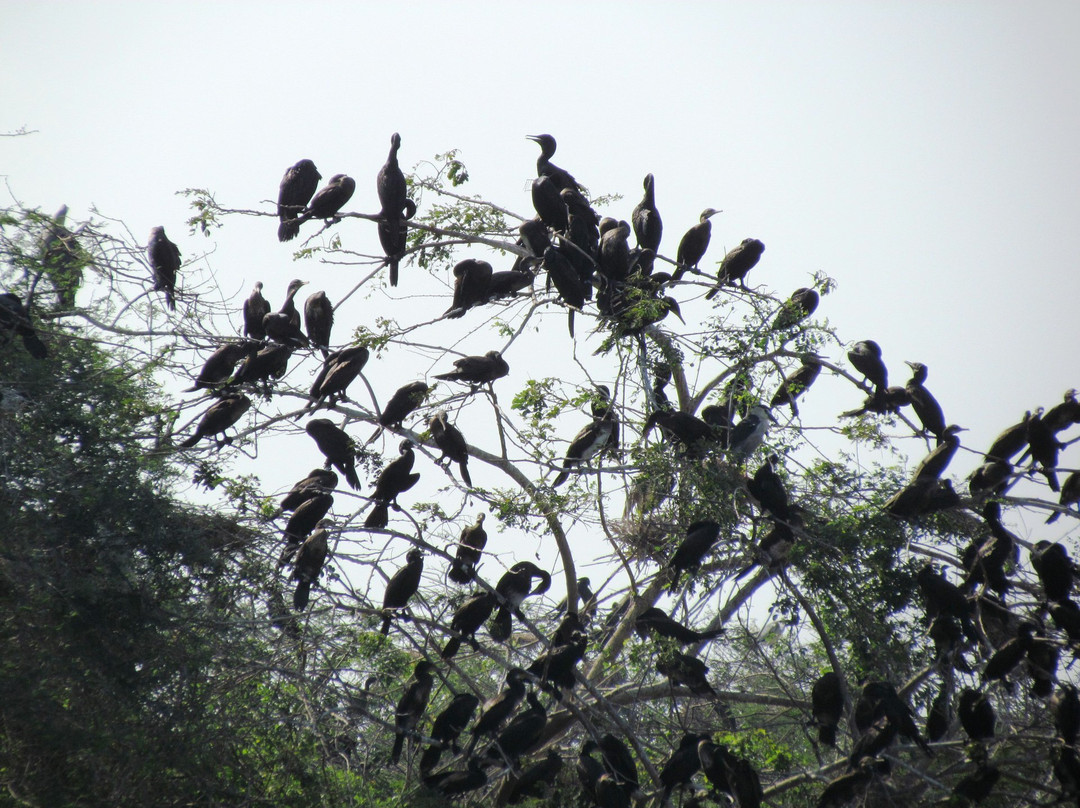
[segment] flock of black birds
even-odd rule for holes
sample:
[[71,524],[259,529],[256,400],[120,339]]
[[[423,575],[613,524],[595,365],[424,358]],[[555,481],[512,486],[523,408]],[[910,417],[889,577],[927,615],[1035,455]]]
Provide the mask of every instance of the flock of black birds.
[[[917,575],[935,662],[922,678],[941,682],[922,733],[902,689],[878,678],[865,681],[854,698],[839,673],[828,670],[812,684],[809,713],[821,747],[836,747],[841,720],[851,711],[851,742],[847,770],[823,786],[817,805],[838,807],[868,794],[891,775],[890,747],[902,739],[933,755],[933,744],[958,734],[953,717],[971,741],[971,772],[954,787],[955,799],[977,802],[989,795],[1003,774],[989,753],[995,736],[994,695],[1026,677],[1034,697],[1046,700],[1058,733],[1053,762],[1062,798],[1080,805],[1080,701],[1072,684],[1057,684],[1062,651],[1080,655],[1080,608],[1072,598],[1076,568],[1064,545],[1040,540],[1028,551],[1041,591],[1017,583],[1022,541],[1003,524],[1001,499],[1019,479],[1039,473],[1060,499],[1049,523],[1080,501],[1080,471],[1057,483],[1061,433],[1080,422],[1080,404],[1072,391],[1055,407],[1030,412],[993,442],[963,497],[943,475],[960,446],[960,427],[949,423],[927,386],[927,366],[914,362],[906,385],[890,387],[880,345],[870,340],[856,343],[846,357],[863,378],[864,402],[841,417],[914,414],[918,432],[937,443],[883,510],[895,519],[914,522],[951,508],[972,510],[986,523],[982,538],[961,553],[959,585],[928,564]],[[563,603],[561,621],[530,664],[510,669],[500,690],[483,704],[473,692],[454,693],[426,730],[427,709],[443,666],[452,664],[464,644],[479,650],[482,626],[495,643],[513,643],[515,617],[533,637],[522,603],[550,588],[551,574],[529,561],[517,562],[492,586],[478,576],[487,536],[482,513],[447,554],[449,582],[470,589],[453,612],[441,651],[418,660],[394,710],[394,764],[413,742],[423,746],[418,768],[425,786],[453,798],[503,778],[499,800],[511,804],[545,793],[565,764],[555,744],[566,727],[550,714],[571,704],[584,675],[578,667],[628,613],[639,636],[662,638],[655,670],[670,682],[672,697],[711,700],[728,728],[732,715],[710,682],[699,650],[724,633],[720,624],[697,630],[675,620],[652,601],[622,604],[599,635],[589,625],[597,604],[582,578],[577,602]],[[462,318],[470,309],[531,289],[540,271],[572,317],[592,301],[616,337],[635,338],[680,307],[666,292],[698,270],[710,242],[712,207],[681,238],[673,272],[655,271],[663,229],[651,173],[629,223],[598,216],[572,174],[552,163],[555,138],[538,134],[541,151],[531,195],[537,215],[519,228],[519,257],[512,269],[497,273],[487,261],[465,258],[454,267],[453,299],[443,318]],[[323,362],[298,417],[337,409],[371,357],[363,345],[332,349],[333,306],[322,291],[306,298],[302,317],[294,298],[306,282],[293,280],[280,310],[272,311],[258,282],[243,306],[243,340],[226,342],[208,357],[189,391],[205,391],[216,399],[179,447],[187,449],[212,436],[220,449],[252,404],[247,393],[270,392],[296,350],[319,351]],[[704,407],[699,416],[677,409],[667,397],[672,368],[654,364],[642,440],[658,427],[671,451],[696,461],[720,455],[741,470],[765,441],[775,408],[787,405],[793,412],[829,361],[807,352],[766,406],[732,385],[724,402]],[[329,517],[340,474],[355,492],[363,489],[355,467],[360,445],[328,417],[310,417],[305,428],[325,460],[281,499],[279,515],[288,514],[279,568],[291,567],[294,610],[306,610],[329,555],[336,524]],[[399,497],[418,483],[415,450],[418,440],[442,453],[437,462],[456,464],[463,486],[471,489],[470,446],[442,407],[427,418],[425,434],[406,431],[405,420],[424,406],[433,388],[421,380],[398,388],[372,420],[381,429],[407,434],[374,483],[364,529],[385,530]],[[686,806],[707,800],[748,808],[762,804],[764,792],[755,766],[706,733],[685,733],[658,771],[655,793],[661,805],[682,790]],[[734,573],[735,581],[759,567],[771,576],[787,567],[790,552],[807,534],[812,507],[794,502],[773,452],[742,483],[766,527]],[[650,791],[640,782],[636,748],[598,723],[587,723],[575,766],[585,801],[603,808],[628,806]],[[312,219],[333,225],[356,188],[354,179],[339,173],[319,190],[320,173],[309,159],[286,170],[278,197],[279,241],[290,241]],[[391,285],[396,285],[415,205],[397,160],[401,139],[397,133],[376,181],[380,207],[376,222]],[[594,390],[591,421],[572,439],[549,489],[594,470],[595,459],[619,451],[622,429],[609,388]],[[705,519],[689,526],[657,573],[671,591],[706,562],[721,539],[721,524]],[[388,579],[380,611],[382,635],[407,620],[424,572],[424,546],[415,546]],[[461,358],[433,378],[481,390],[509,374],[510,366],[498,350]],[[146,249],[155,287],[174,311],[181,252],[157,226]],[[48,353],[19,297],[0,294],[0,339],[18,335],[31,355],[44,360]],[[707,299],[744,280],[764,254],[763,242],[748,237],[724,256]],[[795,328],[817,310],[818,292],[805,287],[795,291],[771,321],[774,332]],[[296,626],[281,605],[272,605],[275,626]],[[1005,598],[1016,591],[1037,596],[1034,604]],[[698,773],[710,790],[695,790]]]

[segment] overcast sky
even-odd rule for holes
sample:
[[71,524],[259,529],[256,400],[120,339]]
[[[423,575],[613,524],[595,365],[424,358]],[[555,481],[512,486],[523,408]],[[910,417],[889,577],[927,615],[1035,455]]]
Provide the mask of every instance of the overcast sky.
[[[358,178],[351,210],[376,212],[374,179],[394,130],[402,133],[404,167],[457,147],[473,178],[469,188],[514,210],[531,214],[527,189],[538,150],[524,135],[550,131],[559,141],[558,161],[597,193],[624,194],[611,214],[628,219],[646,171],[654,173],[668,255],[704,207],[717,207],[711,259],[751,235],[768,247],[751,280],[784,295],[822,270],[839,282],[819,310],[846,340],[877,339],[897,384],[908,377],[902,360],[924,361],[947,418],[970,428],[964,444],[981,449],[1027,409],[1057,403],[1065,389],[1078,385],[1080,206],[1080,5],[1074,2],[466,3],[402,3],[0,3],[0,131],[35,130],[28,138],[0,138],[0,169],[15,200],[51,211],[66,202],[77,220],[93,205],[141,235],[161,223],[187,256],[214,249],[207,262],[228,294],[263,280],[277,303],[289,278],[305,273],[333,299],[354,282],[313,264],[292,265],[290,246],[276,243],[269,219],[231,225],[212,242],[186,232],[182,187],[209,187],[226,206],[268,208],[284,169],[302,157],[313,158],[325,178],[340,171]],[[845,397],[823,403],[825,413],[852,406],[849,387]],[[347,319],[354,326],[372,312],[357,308]]]

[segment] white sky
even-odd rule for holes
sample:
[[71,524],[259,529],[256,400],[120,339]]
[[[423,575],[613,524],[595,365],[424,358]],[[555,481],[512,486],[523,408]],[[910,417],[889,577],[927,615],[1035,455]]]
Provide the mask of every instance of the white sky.
[[[1027,409],[1055,404],[1078,381],[1076,308],[1080,289],[1080,4],[1072,2],[504,3],[37,3],[0,1],[0,131],[37,130],[31,137],[0,138],[0,168],[15,199],[50,212],[66,202],[77,220],[92,206],[127,223],[139,237],[161,223],[187,257],[216,248],[207,261],[228,294],[263,280],[276,307],[291,276],[307,277],[333,299],[354,282],[346,271],[290,262],[291,246],[277,244],[271,220],[231,223],[212,242],[185,232],[182,187],[207,187],[227,206],[254,207],[274,198],[283,170],[303,156],[314,159],[324,177],[343,171],[358,179],[350,210],[377,211],[374,180],[394,130],[403,134],[402,166],[457,147],[474,178],[467,188],[527,215],[537,149],[524,135],[549,131],[559,139],[557,160],[597,193],[622,193],[625,199],[607,213],[628,219],[646,172],[654,172],[668,255],[705,206],[721,208],[707,262],[749,235],[768,245],[750,280],[784,295],[823,269],[840,283],[819,309],[845,340],[874,338],[883,346],[894,384],[908,378],[903,360],[924,361],[948,419],[969,427],[963,443],[980,450]],[[848,386],[823,387],[821,412],[834,414],[858,403]],[[338,314],[348,328],[372,315],[357,298],[357,310]],[[482,334],[467,350],[480,353],[497,343]],[[964,457],[951,472],[965,473],[976,461]],[[348,222],[345,237],[369,223]],[[515,370],[530,360],[508,356]],[[564,424],[567,439],[582,425]]]

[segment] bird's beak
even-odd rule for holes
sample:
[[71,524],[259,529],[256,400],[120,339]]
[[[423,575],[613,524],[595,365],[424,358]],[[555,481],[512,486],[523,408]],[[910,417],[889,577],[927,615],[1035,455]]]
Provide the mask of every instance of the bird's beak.
[[910,361],[904,360],[904,363],[914,370],[915,365],[916,363]]
[[672,298],[666,298],[669,302],[669,309],[685,326],[685,322],[683,318],[677,301]]

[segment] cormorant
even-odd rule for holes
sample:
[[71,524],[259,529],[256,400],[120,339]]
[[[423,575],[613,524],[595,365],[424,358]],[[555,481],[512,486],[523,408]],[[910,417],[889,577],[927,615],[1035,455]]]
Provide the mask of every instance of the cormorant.
[[[864,684],[854,709],[856,726],[859,731],[865,733],[882,720],[889,726],[878,728],[884,730],[882,750],[898,734],[918,744],[929,755],[933,755],[925,741],[920,735],[909,706],[901,698],[892,684],[884,681],[871,680]],[[853,766],[857,764],[857,757],[853,750],[852,757]]]
[[1075,746],[1080,727],[1080,698],[1076,687],[1071,684],[1065,683],[1060,685],[1058,689],[1051,698],[1048,707],[1054,718],[1054,724],[1058,737],[1066,746]]
[[608,446],[612,441],[615,430],[614,414],[610,409],[607,415],[596,418],[579,432],[571,442],[563,462],[563,469],[552,483],[552,488],[557,488],[567,480],[571,469],[581,464],[586,463]]
[[1080,402],[1076,401],[1077,392],[1074,388],[1065,393],[1063,401],[1048,410],[1043,417],[1043,422],[1052,434],[1056,434],[1072,425],[1080,423]]
[[175,311],[175,302],[174,297],[177,275],[181,265],[181,256],[178,246],[168,239],[162,226],[152,228],[147,250],[148,256],[155,282],[154,291],[164,291],[166,302],[170,310]]
[[542,266],[547,272],[549,281],[553,284],[566,305],[574,309],[583,309],[586,299],[586,288],[577,271],[567,256],[567,251],[551,245],[544,253]]
[[961,725],[972,740],[979,741],[991,740],[994,736],[995,713],[985,694],[970,688],[964,688],[960,693],[957,712]]
[[537,161],[537,177],[547,177],[560,191],[568,188],[577,190],[581,187],[570,173],[554,164],[550,160],[558,147],[555,138],[549,134],[542,134],[528,137],[526,138],[535,142],[541,147],[541,154]]
[[278,238],[280,242],[286,242],[296,237],[299,232],[299,218],[318,188],[318,183],[322,178],[315,165],[310,159],[302,159],[287,170],[280,182],[277,209],[279,219]]
[[285,526],[283,534],[285,545],[278,559],[278,566],[282,567],[291,561],[303,542],[319,525],[333,505],[334,499],[330,493],[317,493],[296,507]]
[[328,418],[310,419],[305,430],[315,441],[319,449],[326,458],[328,468],[331,464],[343,475],[354,490],[359,490],[361,486],[355,470],[355,444],[345,431],[335,425]]
[[[216,402],[204,413],[193,435],[179,444],[179,448],[189,448],[195,445],[201,438],[223,433],[243,416],[251,406],[250,400],[242,394],[234,394],[223,398]],[[218,448],[231,443],[233,439],[226,436],[216,443]]]
[[482,766],[482,762],[475,758],[470,758],[465,770],[444,771],[434,774],[425,774],[423,780],[425,786],[447,797],[457,796],[483,787],[488,781],[488,777]]
[[505,376],[509,373],[509,366],[499,351],[489,351],[483,356],[465,356],[454,361],[455,371],[435,375],[434,379],[463,382],[473,385],[491,384],[496,380]]
[[603,231],[600,240],[597,261],[597,270],[608,282],[617,284],[625,281],[629,275],[630,263],[630,254],[628,240],[631,230],[630,225],[624,221],[619,221],[614,226]]
[[392,506],[397,511],[400,507],[397,502],[397,497],[412,488],[419,480],[421,474],[411,472],[415,459],[412,442],[406,438],[399,445],[400,455],[388,464],[382,471],[376,481],[374,491],[371,497],[376,506],[365,522],[365,527],[381,529],[386,527],[387,507]]
[[792,293],[775,318],[771,327],[773,331],[777,331],[794,327],[809,317],[817,308],[820,298],[815,288],[801,287]]
[[673,686],[684,685],[694,694],[704,696],[717,696],[716,692],[709,683],[706,677],[709,668],[701,659],[677,652],[673,652],[662,657],[658,660],[656,667],[657,671],[668,678]]
[[746,575],[758,564],[772,574],[787,564],[789,553],[795,542],[795,535],[792,527],[802,527],[802,518],[796,511],[790,511],[785,521],[773,521],[773,526],[758,543],[755,549],[755,558],[740,570],[734,580],[738,580]]
[[662,237],[663,226],[661,218],[656,206],[655,199],[654,176],[650,173],[645,176],[643,183],[644,191],[644,197],[633,210],[631,220],[638,247],[642,249],[649,249],[657,253]]
[[313,346],[320,349],[325,359],[329,354],[329,346],[334,317],[334,309],[323,290],[309,295],[304,306],[304,321],[308,338]]
[[368,349],[362,346],[352,346],[327,355],[320,371],[313,383],[309,393],[309,402],[306,409],[310,411],[316,409],[329,399],[328,407],[332,407],[339,401],[345,399],[348,387],[358,376],[366,364],[370,355]]
[[943,739],[947,735],[951,719],[951,713],[949,703],[949,688],[944,685],[933,701],[927,715],[926,728],[927,739],[931,743],[935,743]]
[[[562,241],[563,253],[575,269],[584,288],[586,301],[592,297],[592,278],[596,268],[601,236],[600,219],[580,190],[568,189],[561,190],[560,197],[566,206],[568,217],[566,236]],[[619,223],[612,221],[615,225]]]
[[393,616],[392,610],[403,609],[418,589],[423,571],[423,555],[419,549],[413,547],[407,554],[407,563],[396,572],[389,580],[386,587],[383,600],[383,622],[380,630],[383,635],[388,635]]
[[254,340],[262,341],[266,339],[266,334],[263,324],[264,317],[271,312],[270,305],[262,294],[263,283],[259,281],[255,283],[251,293],[243,304],[244,335]]
[[455,656],[461,644],[463,638],[472,642],[476,631],[484,624],[491,615],[497,604],[497,597],[495,593],[484,591],[471,596],[455,611],[450,624],[450,630],[457,635],[448,640],[441,653],[441,657],[445,659]]
[[811,706],[814,724],[818,729],[819,742],[832,747],[836,747],[836,732],[844,711],[844,704],[840,678],[838,674],[831,670],[826,672],[814,682],[811,692]]
[[545,757],[527,768],[520,774],[510,787],[507,797],[507,804],[515,805],[530,797],[537,798],[542,797],[547,789],[556,787],[556,777],[563,767],[563,761],[554,748],[549,748]]
[[967,430],[954,424],[944,429],[938,437],[938,445],[918,465],[913,476],[914,480],[925,481],[938,479],[948,466],[960,445],[958,433]]
[[71,310],[75,308],[76,294],[82,283],[84,266],[92,264],[92,258],[82,247],[76,237],[86,226],[80,226],[74,234],[65,224],[69,208],[63,204],[45,228],[41,245],[41,264],[46,276],[51,283],[57,295],[58,304],[62,310]]
[[560,691],[573,689],[576,683],[576,666],[584,657],[587,642],[584,634],[578,633],[570,642],[554,646],[537,657],[526,670],[541,680],[541,686],[547,685],[556,698],[560,698]]
[[476,722],[470,731],[473,737],[466,755],[471,755],[474,747],[481,736],[494,734],[514,710],[524,697],[526,689],[523,679],[527,674],[520,668],[514,667],[507,671],[504,689],[484,703]]
[[638,616],[635,621],[635,630],[640,636],[645,637],[651,633],[663,637],[672,639],[680,645],[705,642],[720,636],[725,632],[722,627],[708,631],[700,632],[678,623],[660,608],[654,606],[647,609]]
[[311,471],[308,476],[294,484],[290,491],[282,500],[279,505],[279,511],[284,512],[294,510],[310,499],[319,494],[329,493],[336,489],[339,480],[337,475],[329,469],[317,468]]
[[430,736],[434,742],[428,748],[421,757],[420,768],[422,772],[429,772],[438,762],[444,749],[450,746],[456,751],[461,751],[457,740],[470,721],[479,704],[479,699],[471,693],[462,693],[456,695],[438,716],[433,721]]
[[415,214],[416,204],[407,197],[407,183],[398,163],[398,153],[401,143],[401,136],[395,132],[391,137],[391,147],[386,161],[377,175],[376,185],[381,207],[380,211],[379,236],[386,254],[389,267],[389,280],[391,286],[397,286],[400,255],[404,252],[407,236],[407,232],[404,222]]
[[29,313],[18,296],[13,293],[7,292],[0,295],[0,346],[8,343],[12,333],[20,335],[24,346],[33,358],[41,360],[48,356],[47,348],[37,335],[31,323]]
[[722,211],[711,208],[707,208],[700,214],[699,223],[690,228],[681,239],[677,253],[677,269],[673,274],[672,281],[679,281],[687,269],[697,269],[700,261],[703,257],[709,245],[711,237],[711,226],[710,217]]
[[429,386],[420,380],[404,385],[395,392],[383,409],[377,422],[383,427],[388,428],[401,428],[403,420],[423,403],[430,391]]
[[719,539],[720,525],[716,522],[709,520],[702,520],[692,524],[688,527],[686,536],[675,551],[665,566],[670,572],[673,580],[677,580],[682,573],[688,570],[695,570],[700,566],[703,559]]
[[515,764],[520,757],[532,750],[540,740],[547,721],[547,713],[535,694],[531,691],[526,693],[528,707],[512,719],[496,737],[486,756],[490,760],[505,759]]
[[733,427],[730,435],[729,448],[732,453],[738,456],[747,457],[752,454],[762,443],[767,433],[769,422],[775,420],[768,410],[758,405],[753,405],[746,417]]
[[391,758],[392,763],[398,763],[407,734],[414,732],[426,708],[432,687],[434,665],[426,660],[421,660],[416,663],[412,677],[396,707],[395,714],[396,735]]
[[[524,221],[518,228],[519,236],[518,242],[529,254],[532,259],[542,259],[543,254],[552,243],[547,225],[538,217]],[[534,263],[527,258],[519,257],[515,262],[514,269],[519,270],[524,266],[529,267]]]
[[533,274],[527,270],[510,270],[493,272],[488,285],[488,299],[494,299],[513,296],[519,291],[531,287],[534,279]]
[[454,425],[449,423],[447,414],[445,410],[441,410],[428,421],[428,427],[433,440],[442,453],[436,462],[440,464],[445,460],[457,463],[463,481],[467,486],[472,487],[472,483],[468,468],[468,445],[463,435]]
[[212,353],[207,359],[197,377],[194,386],[183,391],[190,392],[202,389],[211,389],[228,381],[233,374],[236,364],[243,359],[251,357],[257,354],[260,348],[259,343],[252,341],[225,343]]
[[609,773],[604,773],[596,780],[594,790],[597,808],[631,808],[631,792],[626,784],[620,784],[615,776]]
[[639,789],[639,780],[637,768],[634,757],[626,743],[611,733],[606,733],[599,739],[599,745],[602,755],[602,762],[605,768],[620,788],[626,788],[628,796]]
[[922,363],[904,362],[911,368],[913,373],[912,377],[905,386],[912,408],[919,419],[925,431],[942,441],[946,427],[946,422],[942,409],[935,398],[923,385],[928,375],[928,368]]
[[982,803],[991,793],[1001,775],[999,767],[989,762],[984,751],[975,756],[976,770],[960,780],[953,789],[950,798],[950,804],[972,805]]
[[642,432],[643,437],[648,434],[655,425],[659,425],[663,431],[681,443],[687,451],[694,451],[702,449],[708,444],[716,441],[717,436],[711,425],[689,413],[656,409],[651,412],[643,427]]
[[752,238],[746,238],[737,246],[727,253],[718,270],[718,285],[709,291],[706,295],[706,300],[711,299],[727,284],[737,282],[745,289],[745,277],[752,268],[757,265],[765,248],[764,244],[759,240]]
[[455,280],[452,304],[443,316],[450,319],[462,317],[467,310],[483,303],[488,299],[489,286],[493,273],[492,264],[478,259],[466,259],[457,263],[453,269]]
[[1028,425],[1032,415],[1031,411],[1026,411],[1021,421],[1009,427],[1000,433],[986,453],[987,461],[996,460],[1008,462],[1028,445]]
[[330,179],[327,185],[318,191],[310,201],[308,205],[296,222],[297,231],[302,223],[311,219],[319,219],[328,220],[328,224],[333,223],[338,212],[350,199],[354,193],[356,184],[354,179],[344,174],[335,174]]
[[566,205],[560,194],[560,190],[550,178],[545,176],[538,176],[531,184],[531,196],[534,209],[542,222],[547,226],[559,233],[564,233],[568,227],[568,214]]
[[1043,411],[1040,407],[1034,416],[1029,420],[1027,437],[1029,450],[1033,461],[1031,469],[1033,474],[1036,467],[1041,467],[1041,472],[1045,476],[1052,491],[1059,493],[1060,489],[1056,474],[1059,450],[1065,445],[1058,441],[1055,434],[1043,420]]
[[694,774],[700,770],[701,764],[698,749],[700,742],[708,739],[708,736],[689,733],[683,735],[678,747],[674,750],[659,773],[659,778],[663,788],[660,804],[665,805],[676,787],[684,787],[689,785]]
[[776,454],[771,454],[757,470],[754,475],[746,484],[749,492],[764,511],[779,520],[783,521],[787,519],[789,514],[788,494],[782,480],[775,470],[779,459]]
[[[1080,472],[1074,471],[1069,474],[1061,485],[1059,504],[1063,508],[1068,509],[1070,505],[1080,503]],[[1056,511],[1047,518],[1046,523],[1054,523],[1060,516],[1062,511]]]
[[234,384],[266,382],[271,378],[280,379],[286,374],[288,361],[295,347],[287,344],[271,344],[261,348],[252,356],[248,356],[239,367],[230,383]]
[[1067,550],[1061,543],[1052,543],[1047,540],[1040,540],[1031,548],[1029,557],[1031,565],[1037,574],[1042,585],[1046,601],[1060,603],[1068,600],[1071,592],[1073,580],[1073,566]]
[[[541,594],[547,591],[551,582],[551,575],[527,560],[515,564],[501,577],[496,587],[496,592],[500,599],[499,609],[492,621],[489,632],[493,639],[500,641],[508,640],[512,632],[512,613],[517,612],[526,596]],[[531,589],[533,578],[537,578],[538,582],[535,588]]]
[[815,382],[821,371],[821,357],[811,353],[803,355],[801,365],[785,377],[770,403],[770,409],[788,403],[794,416],[798,416],[797,398],[805,392]]
[[297,293],[308,282],[297,279],[293,279],[289,284],[286,298],[281,308],[278,312],[265,315],[263,319],[263,328],[267,337],[277,342],[294,346],[307,347],[310,341],[300,328],[301,322],[299,312],[296,308],[294,298]]
[[[860,760],[859,765],[852,770],[842,774],[829,781],[819,796],[816,808],[843,808],[861,795],[865,795],[868,786],[878,774],[885,776],[890,772],[891,764],[887,759],[872,758]],[[869,804],[864,797],[863,804]]]
[[477,516],[475,523],[467,526],[462,530],[457,547],[456,555],[448,572],[448,577],[453,581],[460,584],[466,584],[473,579],[475,572],[475,567],[487,542],[487,534],[483,526],[485,514],[481,512]]
[[292,576],[297,583],[293,599],[293,606],[296,611],[303,611],[308,605],[311,586],[318,579],[328,554],[328,528],[334,524],[328,520],[321,520],[317,527],[304,541],[296,553],[294,570]]
[[857,370],[873,385],[875,394],[880,394],[888,388],[888,376],[887,369],[882,359],[882,350],[879,344],[872,340],[865,340],[856,343],[848,352],[847,356],[853,367]]

